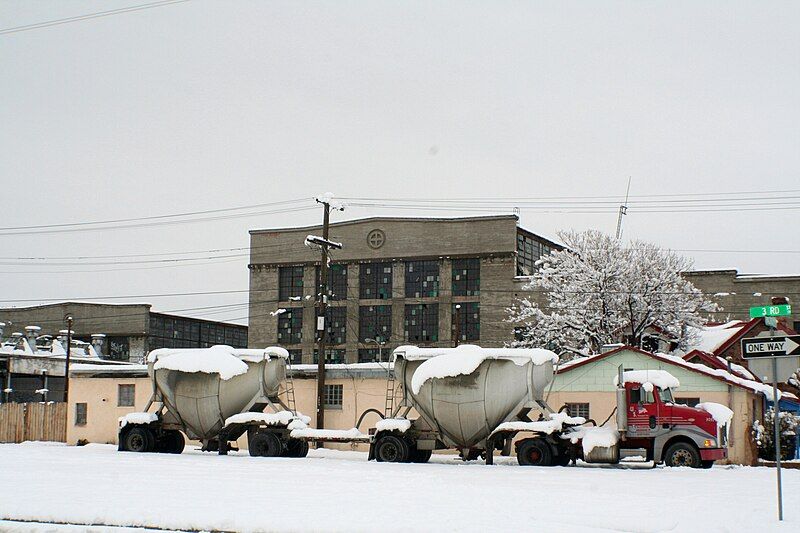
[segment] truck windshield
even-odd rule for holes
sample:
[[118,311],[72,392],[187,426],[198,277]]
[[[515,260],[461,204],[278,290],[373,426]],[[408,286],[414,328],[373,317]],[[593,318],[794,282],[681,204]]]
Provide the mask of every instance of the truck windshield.
[[663,404],[664,403],[674,403],[674,399],[672,394],[671,389],[667,388],[665,389],[659,389],[659,396]]

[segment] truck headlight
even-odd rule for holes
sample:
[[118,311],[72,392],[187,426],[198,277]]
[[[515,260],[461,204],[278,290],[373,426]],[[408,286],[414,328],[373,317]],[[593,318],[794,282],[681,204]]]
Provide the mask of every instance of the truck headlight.
[[706,447],[716,447],[716,441],[713,439],[706,439],[705,441],[704,439],[703,446]]

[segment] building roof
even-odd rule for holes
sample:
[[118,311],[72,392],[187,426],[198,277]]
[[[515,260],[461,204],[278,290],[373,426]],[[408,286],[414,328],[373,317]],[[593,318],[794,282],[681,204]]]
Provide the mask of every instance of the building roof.
[[[613,350],[583,359],[568,362],[558,368],[557,373],[565,373],[594,362],[608,358],[625,351],[631,351],[651,358],[662,363],[670,364],[734,386],[749,390],[755,393],[765,395],[768,399],[772,399],[772,388],[758,381],[744,378],[722,369],[709,367],[703,364],[691,363],[678,356],[659,353],[655,354],[630,346],[622,346]],[[790,399],[798,400],[794,394],[783,392],[784,396]]]
[[[418,221],[455,222],[462,222],[481,221],[510,219],[518,222],[518,216],[511,214],[505,214],[503,215],[488,215],[464,217],[408,217],[386,216],[378,216],[359,218],[342,221],[331,222],[329,227],[334,227],[358,224],[372,222],[410,222]],[[302,231],[317,229],[321,227],[321,223],[311,225],[248,230],[250,234]]]

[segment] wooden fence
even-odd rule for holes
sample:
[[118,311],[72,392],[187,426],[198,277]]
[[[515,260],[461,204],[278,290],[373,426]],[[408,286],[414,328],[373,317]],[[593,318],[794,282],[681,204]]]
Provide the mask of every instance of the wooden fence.
[[67,404],[63,402],[50,403],[6,403],[0,404],[0,443],[19,443],[25,441],[51,441],[66,442],[66,412]]

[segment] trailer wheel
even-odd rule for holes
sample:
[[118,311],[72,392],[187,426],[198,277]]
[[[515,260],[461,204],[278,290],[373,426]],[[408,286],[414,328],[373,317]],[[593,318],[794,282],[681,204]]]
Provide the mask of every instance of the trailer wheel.
[[303,440],[290,438],[287,442],[285,451],[283,455],[286,457],[299,458],[306,457],[308,453],[309,449],[309,443]]
[[522,442],[517,449],[517,455],[518,463],[523,466],[553,466],[553,456],[551,448],[544,440],[537,438],[532,439],[528,439]]
[[252,439],[249,439],[248,445],[249,447],[249,453],[251,456],[274,457],[280,456],[282,454],[283,448],[279,438],[274,434],[269,432],[259,432],[254,435]]
[[142,453],[147,452],[151,452],[155,450],[155,436],[149,428],[142,426],[135,426],[128,430],[123,437],[123,450],[128,451]]
[[701,458],[699,453],[693,445],[681,441],[670,446],[667,450],[664,459],[666,465],[672,467],[686,467],[699,468],[701,465]]
[[181,454],[185,447],[185,439],[179,430],[165,430],[161,439],[157,443],[158,452],[162,453]]
[[396,463],[408,462],[410,455],[410,449],[405,440],[392,435],[385,435],[378,440],[375,447],[375,454],[377,462],[398,462]]
[[420,450],[415,448],[411,451],[410,460],[413,463],[427,463],[431,457],[433,450]]

